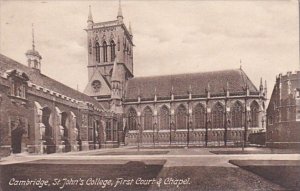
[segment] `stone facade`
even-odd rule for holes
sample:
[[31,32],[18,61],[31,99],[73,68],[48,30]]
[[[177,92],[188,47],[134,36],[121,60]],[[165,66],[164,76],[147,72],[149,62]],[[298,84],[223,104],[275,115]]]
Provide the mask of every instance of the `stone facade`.
[[189,144],[200,145],[225,145],[243,142],[247,142],[249,134],[264,131],[266,124],[265,113],[266,89],[261,82],[258,90],[242,69],[220,71],[201,73],[160,76],[142,77],[133,77],[133,36],[130,24],[127,30],[124,21],[120,4],[117,19],[112,21],[94,23],[90,8],[87,24],[87,38],[89,81],[85,89],[85,93],[94,98],[108,109],[117,114],[117,121],[113,123],[109,122],[111,132],[107,130],[105,134],[110,136],[107,140],[117,133],[119,142],[127,144],[176,144],[185,145]]
[[28,67],[17,62],[0,54],[0,136],[0,144],[1,150],[7,150],[7,154],[11,150],[14,154],[26,151],[30,153],[45,153],[64,152],[84,150],[91,148],[99,148],[104,141],[104,136],[103,132],[105,127],[102,122],[107,114],[102,106],[93,99],[54,80],[42,74],[40,70],[40,64],[38,68],[33,65]]
[[[131,144],[135,144],[139,142],[145,144],[166,144],[189,145],[211,146],[232,145],[246,141],[247,143],[249,134],[264,131],[265,127],[265,110],[264,106],[265,98],[262,92],[251,92],[245,89],[245,92],[239,92],[221,91],[217,94],[210,94],[209,90],[204,94],[195,94],[191,91],[185,95],[174,95],[176,91],[170,93],[169,97],[160,97],[158,90],[151,99],[151,97],[142,97],[137,95],[137,99],[125,99],[123,103],[126,122],[126,143]],[[131,113],[133,113],[135,119],[132,119]],[[150,125],[145,124],[150,122]]]
[[279,74],[276,80],[271,97],[267,110],[267,138],[266,142],[267,146],[272,147],[285,148],[289,148],[293,147],[300,148],[300,90],[300,72],[298,71],[294,73],[289,72],[285,75]]

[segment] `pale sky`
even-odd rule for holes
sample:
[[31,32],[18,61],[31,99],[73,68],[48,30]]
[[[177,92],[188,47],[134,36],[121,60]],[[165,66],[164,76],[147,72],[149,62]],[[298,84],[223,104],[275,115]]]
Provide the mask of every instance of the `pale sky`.
[[[244,0],[220,1],[148,1],[122,0],[123,15],[127,26],[131,22],[134,37],[134,76],[142,76],[210,71],[226,69],[236,69],[240,67],[240,59],[242,67],[257,88],[261,77],[268,82],[268,94],[270,95],[274,85],[276,74],[299,70],[299,43],[298,4],[296,0],[284,1],[248,1]],[[26,65],[25,52],[31,48],[31,24],[34,23],[35,32],[36,48],[42,56],[42,73],[47,75],[75,89],[79,86],[79,90],[83,91],[87,82],[87,54],[86,35],[85,31],[89,5],[91,4],[94,22],[108,21],[117,19],[118,1],[14,1],[0,1],[0,52],[5,55]]]

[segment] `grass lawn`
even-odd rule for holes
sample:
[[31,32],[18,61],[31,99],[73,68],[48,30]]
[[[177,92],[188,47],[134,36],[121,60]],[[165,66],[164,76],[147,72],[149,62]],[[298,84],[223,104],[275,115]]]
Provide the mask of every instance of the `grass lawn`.
[[127,151],[115,151],[109,152],[93,153],[88,154],[90,155],[155,155],[166,154],[170,152],[168,151],[135,151],[129,150]]
[[[252,173],[237,167],[207,166],[164,166],[167,160],[145,160],[139,161],[121,160],[97,160],[47,159],[45,160],[39,160],[15,164],[4,165],[0,165],[1,181],[1,187],[4,191],[29,190],[27,191],[38,190],[44,190],[48,191],[59,190],[77,191],[88,190],[94,191],[105,190],[123,190],[121,191],[132,190],[190,190],[216,191],[237,190],[249,191],[256,190],[285,190],[284,188]],[[91,185],[83,184],[82,186],[76,185],[66,185],[60,190],[61,182],[59,186],[53,185],[54,178],[65,180],[73,181],[81,179],[85,181],[91,179],[99,182],[112,180],[112,186],[101,187],[104,185]],[[32,180],[36,179],[49,180],[51,184],[40,189],[36,186],[9,186],[8,183],[12,178],[25,180],[29,179]],[[118,178],[125,178],[129,184],[132,179],[131,185],[124,184],[114,187]],[[156,181],[152,184],[140,184],[142,179],[145,182],[154,179],[155,181],[162,180],[159,187]],[[185,184],[177,186],[180,181]],[[139,179],[139,182],[135,182]]]
[[297,161],[293,160],[271,160],[273,161],[267,160],[230,160],[229,162],[242,168],[258,175],[277,184],[289,189],[290,190],[296,191],[300,190],[300,162],[298,159]]

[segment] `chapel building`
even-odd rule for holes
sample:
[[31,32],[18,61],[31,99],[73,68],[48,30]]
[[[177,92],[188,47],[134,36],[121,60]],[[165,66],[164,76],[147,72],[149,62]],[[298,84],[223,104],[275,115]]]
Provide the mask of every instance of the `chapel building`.
[[262,79],[258,89],[241,68],[229,70],[183,74],[141,77],[134,77],[133,47],[134,48],[132,29],[124,24],[121,6],[120,4],[116,20],[95,23],[93,19],[90,7],[87,24],[88,82],[84,93],[94,98],[106,108],[117,115],[112,120],[108,120],[105,129],[106,142],[117,143],[151,145],[160,144],[220,146],[242,143],[247,143],[249,134],[265,131],[266,122],[265,104],[267,92],[267,87],[263,85]]

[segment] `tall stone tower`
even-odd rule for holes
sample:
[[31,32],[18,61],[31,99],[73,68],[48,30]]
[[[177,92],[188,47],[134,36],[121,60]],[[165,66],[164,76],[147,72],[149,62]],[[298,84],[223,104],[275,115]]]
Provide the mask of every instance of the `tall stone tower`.
[[91,7],[89,7],[89,11],[87,23],[87,29],[85,29],[87,33],[88,65],[88,83],[84,91],[85,94],[95,98],[100,102],[107,103],[109,102],[112,110],[116,110],[115,112],[119,113],[120,109],[113,109],[116,105],[121,106],[120,100],[121,100],[124,94],[125,86],[127,80],[133,77],[133,37],[130,26],[129,24],[128,30],[123,21],[123,16],[120,1],[119,4],[119,8],[116,20],[95,23],[92,16]]

